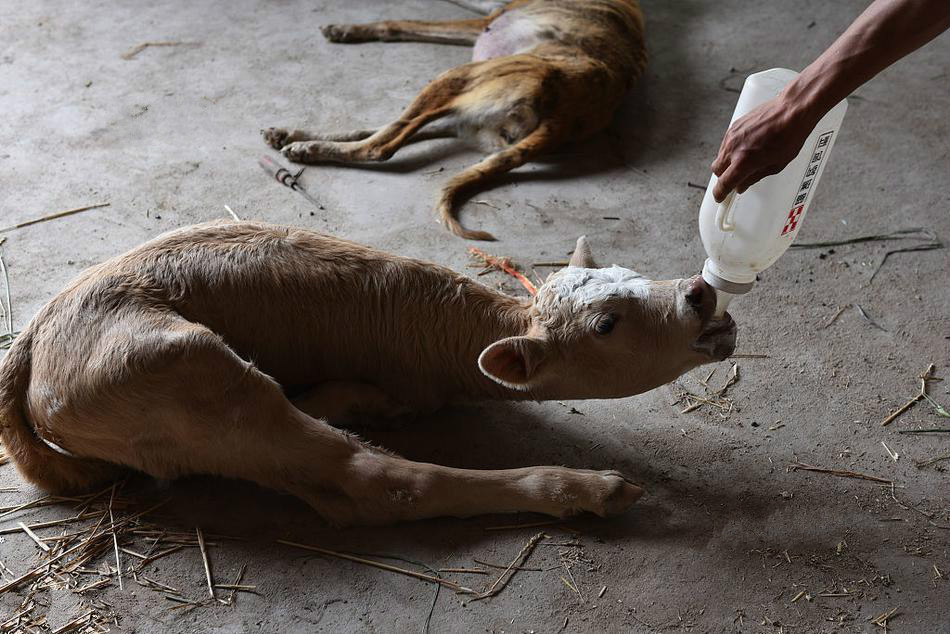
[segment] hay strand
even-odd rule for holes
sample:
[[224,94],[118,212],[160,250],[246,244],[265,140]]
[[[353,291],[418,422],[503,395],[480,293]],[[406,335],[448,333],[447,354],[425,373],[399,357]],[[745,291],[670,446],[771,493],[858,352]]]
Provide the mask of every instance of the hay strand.
[[384,563],[318,547],[285,540],[278,539],[277,543],[349,561],[416,578],[431,583],[439,584],[449,588],[459,593],[476,594],[474,590],[467,588],[449,580],[440,577],[403,568]]
[[0,233],[4,233],[18,229],[79,213],[89,210],[110,206],[111,202],[106,202],[83,206],[63,211],[53,213],[5,227],[0,229]]

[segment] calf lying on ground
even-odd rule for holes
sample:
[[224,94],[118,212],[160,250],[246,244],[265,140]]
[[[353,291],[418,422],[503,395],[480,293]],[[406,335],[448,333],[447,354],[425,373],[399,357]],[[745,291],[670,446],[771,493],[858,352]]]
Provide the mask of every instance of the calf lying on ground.
[[485,1],[457,3],[491,12],[487,17],[441,22],[407,20],[324,27],[323,33],[332,42],[413,41],[473,45],[473,61],[444,73],[427,85],[396,121],[378,129],[331,134],[275,127],[264,131],[266,142],[292,160],[301,163],[337,162],[346,163],[385,161],[408,142],[457,135],[491,154],[487,158],[452,178],[443,188],[437,207],[441,220],[454,234],[471,239],[492,240],[491,233],[464,229],[454,215],[460,194],[515,168],[564,142],[586,138],[607,127],[624,94],[647,63],[642,15],[636,0],[517,0],[507,3]]
[[550,276],[532,302],[504,295],[440,266],[396,256],[305,230],[254,223],[212,223],[174,231],[88,270],[48,303],[23,330],[0,365],[0,420],[5,447],[25,477],[52,491],[90,489],[130,468],[164,479],[190,474],[213,474],[246,479],[301,497],[334,524],[381,523],[435,516],[530,511],[559,516],[585,511],[606,515],[623,512],[642,492],[619,474],[549,466],[489,471],[457,469],[409,461],[368,445],[327,423],[355,416],[387,416],[434,409],[447,403],[494,399],[569,399],[622,397],[649,390],[702,363],[727,357],[734,350],[735,326],[730,317],[713,322],[714,295],[700,278],[655,282],[620,267],[595,269],[582,238],[568,267]]

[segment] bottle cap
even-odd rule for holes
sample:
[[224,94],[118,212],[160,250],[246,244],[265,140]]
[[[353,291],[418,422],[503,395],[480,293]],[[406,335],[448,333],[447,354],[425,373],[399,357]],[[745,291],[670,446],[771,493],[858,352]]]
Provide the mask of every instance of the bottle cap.
[[745,294],[751,290],[755,281],[745,282],[736,282],[726,279],[721,276],[717,266],[708,257],[703,267],[702,276],[705,281],[715,289],[735,295]]

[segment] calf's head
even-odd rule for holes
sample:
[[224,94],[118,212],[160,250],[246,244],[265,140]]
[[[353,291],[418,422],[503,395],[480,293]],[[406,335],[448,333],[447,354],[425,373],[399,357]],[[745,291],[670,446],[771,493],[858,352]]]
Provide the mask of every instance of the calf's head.
[[633,271],[617,266],[596,268],[585,239],[581,237],[568,266],[548,277],[533,301],[531,326],[526,334],[502,339],[485,348],[478,360],[481,370],[495,381],[538,398],[615,398],[641,393],[668,382],[696,366],[728,357],[735,349],[736,326],[730,315],[714,319],[715,293],[700,277],[652,282]]

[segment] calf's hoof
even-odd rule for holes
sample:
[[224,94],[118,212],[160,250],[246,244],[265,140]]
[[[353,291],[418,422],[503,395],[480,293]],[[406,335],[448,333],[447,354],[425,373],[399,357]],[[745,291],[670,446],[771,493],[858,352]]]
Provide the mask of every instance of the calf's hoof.
[[597,474],[603,481],[597,487],[597,495],[594,501],[594,512],[603,517],[617,516],[627,512],[630,508],[643,494],[643,489],[625,479],[621,473],[616,471],[604,471]]

